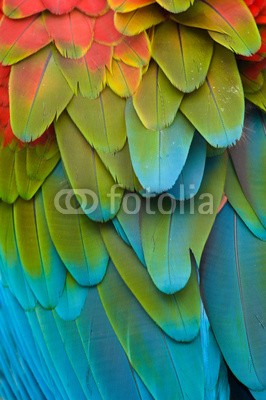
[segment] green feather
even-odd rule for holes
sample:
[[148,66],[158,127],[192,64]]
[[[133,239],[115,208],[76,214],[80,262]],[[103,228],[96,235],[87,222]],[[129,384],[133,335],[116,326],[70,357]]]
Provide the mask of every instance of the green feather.
[[193,4],[194,0],[157,0],[158,3],[163,7],[169,11],[173,13],[179,13],[186,10]]
[[173,85],[183,92],[191,92],[203,84],[209,68],[213,51],[213,42],[207,33],[200,29],[190,28],[177,24],[172,21],[168,21],[156,27],[152,49],[152,55]]
[[266,72],[262,72],[263,76],[263,84],[259,90],[254,93],[245,93],[246,98],[257,106],[261,108],[262,110],[266,112]]
[[18,250],[22,265],[28,282],[38,301],[46,308],[52,308],[56,306],[64,288],[66,273],[64,266],[55,249],[50,236],[46,220],[41,193],[39,192],[37,196],[30,201],[25,201],[19,198],[14,205],[14,226]]
[[107,87],[99,96],[97,99],[89,99],[85,98],[80,95],[74,97],[67,109],[69,114],[74,122],[87,140],[96,150],[100,150],[108,153],[112,153],[122,149],[125,144],[126,138],[126,130],[124,113],[125,111],[125,100],[116,95]]
[[81,57],[78,61],[68,58],[62,57],[58,51],[54,51],[54,55],[55,61],[63,75],[64,76],[73,92],[77,95],[79,90],[82,96],[86,97],[90,99],[94,99],[98,97],[101,91],[104,89],[106,81],[106,71],[104,66],[96,69],[92,71],[88,66],[88,62],[86,57]]
[[27,174],[31,179],[40,180],[44,181],[47,177],[52,171],[56,165],[60,158],[60,156],[57,144],[53,136],[51,134],[46,140],[45,144],[36,145],[32,146],[31,145],[27,146],[26,167]]
[[119,186],[116,191],[117,196],[112,203],[111,198],[111,192],[115,182],[111,175],[104,166],[98,155],[85,139],[79,130],[69,117],[67,113],[64,113],[55,124],[55,128],[59,147],[61,154],[64,167],[70,183],[78,200],[80,199],[82,209],[92,220],[101,221],[106,221],[113,217],[119,209],[122,198],[123,191]]
[[227,0],[222,1],[218,0],[199,0],[184,13],[174,15],[174,19],[183,24],[208,30],[211,37],[216,41],[230,50],[242,55],[249,56],[259,50],[261,42],[259,32],[256,23],[249,10],[242,0],[234,0],[234,2]]
[[190,341],[197,336],[199,329],[200,307],[200,300],[196,272],[194,270],[188,283],[185,289],[181,291],[169,296],[162,293],[155,287],[147,271],[140,262],[132,249],[126,244],[122,240],[111,226],[104,226],[102,229],[102,234],[109,253],[117,271],[124,282],[141,305],[155,322],[172,338],[179,341]]
[[133,191],[139,191],[142,189],[140,184],[133,169],[133,168],[130,156],[128,143],[127,141],[122,150],[114,153],[107,153],[103,151],[98,151],[99,156],[106,168],[110,173],[115,181],[124,188]]
[[15,153],[16,149],[12,149],[8,146],[0,149],[0,198],[7,203],[12,204],[17,198],[19,196],[16,182],[15,167]]
[[[226,147],[236,142],[241,136],[244,120],[244,97],[241,79],[238,70],[234,54],[220,45],[215,45],[213,57],[205,83],[197,90],[190,94],[185,96],[180,108],[181,110],[206,140],[210,144],[215,147]],[[227,71],[230,70],[230,75]]]
[[[31,179],[27,174],[27,148],[25,147],[21,149],[17,149],[15,156],[15,170],[17,187],[19,195],[24,199],[28,200],[32,199],[35,194],[43,183],[43,180]],[[53,168],[55,165],[53,163]]]
[[[44,201],[45,213],[47,220],[50,235],[57,250],[67,269],[80,285],[94,285],[101,281],[104,275],[108,261],[108,256],[99,231],[99,226],[84,215],[81,211],[74,213],[75,207],[72,211],[67,209],[65,205],[56,197],[63,191],[69,192],[70,188],[67,180],[64,174],[61,163],[59,164],[53,173],[47,179],[42,188],[42,192]],[[66,197],[62,196],[62,202]]]
[[131,36],[136,35],[146,30],[151,27],[160,23],[165,19],[165,15],[161,7],[156,4],[153,4],[148,6],[139,8],[133,11],[125,13],[116,12],[114,16],[114,20],[116,29],[123,34],[127,36]]
[[144,76],[140,85],[137,91],[133,96],[133,105],[139,117],[143,124],[147,129],[156,131],[164,129],[173,123],[175,117],[183,97],[183,93],[180,92],[175,88],[171,84],[157,64],[153,62],[150,65],[148,70]]

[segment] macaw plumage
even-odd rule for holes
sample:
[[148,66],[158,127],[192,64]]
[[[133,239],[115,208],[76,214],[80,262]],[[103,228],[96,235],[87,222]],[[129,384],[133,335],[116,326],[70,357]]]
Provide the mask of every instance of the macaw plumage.
[[266,399],[266,25],[266,5],[264,0],[0,0],[0,398],[4,400],[21,399],[104,400],[223,400]]

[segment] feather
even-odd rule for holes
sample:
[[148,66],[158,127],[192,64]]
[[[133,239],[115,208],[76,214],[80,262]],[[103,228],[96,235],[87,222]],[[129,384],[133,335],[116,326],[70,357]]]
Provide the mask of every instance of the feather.
[[193,6],[188,9],[185,13],[177,14],[174,17],[179,23],[190,26],[208,30],[211,37],[217,42],[238,54],[249,56],[259,50],[261,44],[260,35],[254,19],[244,2],[241,0],[235,0],[232,4],[231,0],[200,0],[195,2]]
[[[119,211],[116,218],[117,222],[124,233],[124,237],[120,235],[124,241],[130,245],[133,249],[135,253],[138,257],[141,263],[145,266],[145,261],[143,252],[141,235],[140,228],[140,213],[132,213],[127,210],[134,210],[134,206],[137,205],[133,203],[137,200],[135,195],[126,194],[124,197],[122,206]],[[114,226],[116,221],[113,220]]]
[[149,69],[144,76],[138,89],[133,96],[133,104],[138,116],[143,124],[147,129],[157,131],[165,129],[172,124],[175,118],[183,97],[183,93],[180,92],[175,88],[171,84],[157,64],[153,62],[149,65]]
[[[23,199],[28,200],[32,199],[35,194],[43,183],[43,180],[32,179],[27,175],[26,166],[27,152],[27,148],[25,147],[22,149],[17,149],[15,156],[15,172],[17,188],[19,194]],[[54,167],[57,162],[52,166]]]
[[189,28],[177,24],[172,21],[167,21],[155,28],[154,39],[152,45],[152,56],[162,69],[173,85],[183,92],[191,92],[201,86],[205,80],[210,64],[213,52],[213,43],[210,37],[205,31],[193,28]]
[[62,320],[74,320],[79,317],[81,313],[88,294],[88,287],[80,286],[68,272],[66,279],[65,286],[61,297],[55,309],[56,312]]
[[176,199],[183,201],[189,199],[193,197],[197,194],[201,184],[204,175],[204,171],[206,158],[206,143],[202,137],[196,132],[193,139],[186,162],[183,169],[173,187],[167,192],[171,195]]
[[142,75],[140,68],[133,67],[128,65],[121,61],[113,60],[111,67],[111,71],[107,71],[107,83],[114,93],[121,97],[128,97],[135,93],[141,81]]
[[128,143],[127,141],[122,150],[114,153],[107,153],[103,151],[98,151],[99,156],[106,168],[110,173],[115,181],[124,188],[133,191],[141,191],[141,186],[134,172],[130,156]]
[[88,15],[93,16],[97,16],[103,14],[106,10],[108,6],[107,5],[106,0],[97,0],[97,2],[92,0],[91,1],[85,0],[79,0],[77,4],[76,3],[76,8]]
[[204,400],[229,400],[230,396],[230,390],[228,382],[227,374],[227,370],[221,353],[212,331],[204,309],[202,306],[201,317],[201,328],[200,330],[203,354],[205,377],[205,393]]
[[166,18],[161,8],[157,4],[153,4],[142,8],[139,8],[133,11],[125,13],[121,13],[117,12],[114,17],[114,21],[116,29],[124,35],[129,36],[137,35],[142,32],[153,26],[161,22]]
[[100,93],[104,88],[106,83],[106,75],[105,66],[110,64],[112,53],[112,48],[107,46],[101,45],[97,43],[93,43],[91,47],[88,51],[85,56],[77,60],[62,57],[59,52],[55,51],[54,56],[55,61],[68,83],[72,91],[77,95],[79,90],[83,97],[94,99],[98,97]]
[[14,227],[14,215],[13,206],[7,204],[3,202],[0,202],[0,217],[1,221],[0,240],[0,263],[1,275],[3,271],[10,290],[14,294],[21,305],[25,310],[33,309],[36,304],[36,299],[29,286],[26,279],[19,255],[18,247],[17,245]]
[[266,394],[266,390],[262,390],[264,391],[251,391],[252,396],[256,399],[254,400],[264,400]]
[[[210,144],[215,147],[226,147],[231,145],[237,141],[241,136],[244,120],[244,95],[241,81],[234,55],[228,50],[217,44],[214,49],[214,54],[205,83],[197,90],[192,93],[185,96],[180,108],[181,110],[206,140]],[[227,73],[230,68],[230,74]]]
[[7,203],[11,204],[17,199],[18,195],[18,189],[16,184],[15,165],[15,149],[13,149],[8,146],[0,149],[0,198]]
[[132,37],[128,37],[124,36],[122,39],[121,43],[114,47],[114,58],[122,61],[128,65],[135,67],[141,67],[145,66],[149,63],[150,57],[150,41],[148,36],[146,32]]
[[[45,28],[42,18],[39,16],[34,16],[15,21],[5,17],[1,20],[0,27],[0,60],[3,65],[7,65],[14,64],[28,57],[49,44],[52,40],[49,36]],[[23,82],[25,83],[25,78]]]
[[263,76],[263,84],[261,88],[257,91],[254,93],[247,93],[245,94],[246,98],[254,104],[259,107],[264,111],[266,112],[266,72],[262,72]]
[[[103,399],[99,391],[98,384],[92,374],[91,366],[88,361],[88,349],[87,351],[88,343],[84,343],[84,338],[80,334],[77,320],[73,321],[64,321],[54,312],[48,315],[49,319],[54,321],[62,342],[62,347],[64,350],[69,363],[72,367],[84,394],[83,393],[82,399],[88,399],[92,398],[96,400]],[[92,313],[91,309],[87,305],[86,309],[89,315],[84,318],[87,323],[87,328],[90,334],[90,326],[88,322]],[[47,339],[52,343],[54,334],[53,331],[47,335]],[[40,309],[44,322],[47,318],[47,313],[45,314]],[[57,366],[60,368],[60,361]],[[74,387],[72,390],[75,393]]]
[[[34,314],[28,316],[35,321],[34,331],[38,337],[38,328],[40,331],[41,336],[42,334],[43,347],[45,346],[47,350],[54,367],[55,368],[70,399],[77,397],[80,399],[84,400],[89,397],[89,389],[86,384],[86,376],[87,368],[84,368],[85,359],[83,348],[78,340],[76,336],[76,345],[75,347],[78,357],[74,358],[71,353],[71,347],[62,334],[68,335],[68,331],[61,332],[56,320],[56,313],[51,311],[45,310],[39,306],[37,306]],[[40,325],[37,329],[36,325]]]
[[[110,256],[121,278],[141,305],[153,320],[171,337],[176,340],[187,342],[193,340],[197,335],[199,330],[200,302],[196,273],[193,272],[191,278],[183,291],[176,293],[171,296],[166,295],[157,290],[150,278],[148,272],[141,264],[132,249],[121,240],[111,226],[104,226],[101,231]],[[102,285],[105,286],[105,278]],[[118,247],[120,252],[115,251]]]
[[73,94],[66,81],[59,70],[56,65],[50,48],[45,48],[27,59],[13,66],[10,77],[10,105],[11,123],[14,134],[20,139],[27,142],[37,139],[50,125],[55,117],[59,116],[69,102]]
[[263,225],[266,229],[266,205],[265,201],[266,195],[266,175],[261,172],[266,170],[266,115],[252,106],[249,111],[247,109],[244,130],[244,136],[242,140],[238,142],[236,146],[229,150],[240,184],[245,195]]
[[177,114],[174,121],[171,126],[161,130],[152,131],[145,128],[142,124],[133,106],[131,99],[128,98],[126,108],[126,121],[129,146],[131,158],[134,170],[142,186],[149,191],[159,193],[172,187],[179,175],[185,163],[193,136],[194,132],[194,128],[186,118],[180,113]]
[[83,134],[87,141],[96,149],[110,153],[120,150],[124,147],[126,139],[126,129],[124,113],[125,111],[125,100],[120,98],[107,87],[96,99],[87,99],[79,95],[73,98],[67,109],[71,118]]
[[207,239],[212,227],[222,197],[226,171],[226,156],[209,158],[206,164],[204,177],[199,192],[192,200],[188,200],[184,202],[176,202],[165,196],[158,200],[154,199],[146,209],[142,208],[141,223],[141,233],[144,255],[148,270],[156,286],[162,291],[166,293],[172,293],[185,287],[191,273],[191,268],[190,249],[194,255],[198,265]]
[[40,191],[37,196],[30,201],[25,201],[18,199],[14,205],[14,226],[19,256],[28,282],[34,294],[43,307],[48,308],[52,308],[56,306],[62,293],[64,287],[66,275],[66,271],[58,254],[55,249],[50,236],[45,216],[42,196]]
[[113,178],[104,166],[96,152],[89,144],[67,114],[65,112],[56,123],[55,127],[58,143],[62,158],[63,163],[66,173],[74,192],[80,200],[81,207],[86,215],[94,221],[107,221],[115,215],[119,209],[122,199],[123,191],[121,187],[118,187],[115,199],[112,199],[112,188],[116,187]]
[[194,0],[157,0],[158,3],[163,7],[169,11],[173,13],[179,13],[186,10],[193,4]]
[[58,16],[48,13],[44,13],[44,21],[47,31],[54,42],[56,47],[63,57],[76,59],[85,55],[91,46],[93,39],[94,19],[85,15],[77,10],[73,10],[71,13]]
[[[201,347],[198,337],[193,341],[185,344],[171,339],[152,321],[140,304],[135,298],[123,282],[118,273],[111,263],[108,268],[106,278],[98,287],[99,294],[107,315],[119,340],[123,347],[133,368],[135,369],[154,398],[160,399],[165,398],[176,400],[188,398],[203,400],[203,393],[204,389],[203,384],[203,371]],[[165,315],[165,311],[161,315]],[[146,289],[141,292],[146,292]]]
[[[63,399],[69,399],[72,397],[68,397],[69,390],[67,382],[64,381],[64,375],[59,371],[61,370],[57,371],[56,366],[50,353],[47,347],[44,335],[42,331],[35,312],[27,312],[26,316],[29,327],[27,334],[27,339],[34,334],[34,343],[35,343],[39,353],[39,356],[47,369],[47,375],[52,379],[53,385],[56,389],[55,390],[59,392],[59,396]],[[24,345],[29,346],[30,350],[32,345],[26,342]],[[46,370],[43,367],[42,370]],[[56,355],[57,348],[55,352]],[[48,382],[50,383],[48,377]]]
[[118,220],[116,216],[115,218],[112,219],[112,222],[118,235],[122,238],[125,243],[130,246],[131,245],[127,237],[125,232],[124,231],[122,226]]
[[243,191],[240,184],[233,166],[231,160],[229,160],[227,168],[227,174],[225,188],[225,193],[230,203],[234,209],[242,219],[247,226],[252,232],[255,235],[262,240],[266,240],[266,229],[262,224],[248,200]]
[[247,71],[240,64],[239,69],[240,69],[241,77],[245,94],[248,93],[253,94],[258,91],[263,87],[264,80],[262,71],[255,77],[251,76],[248,72],[248,64],[247,67]]
[[13,19],[18,18],[24,18],[36,14],[45,10],[45,6],[41,0],[35,0],[33,4],[31,0],[24,0],[23,2],[20,0],[3,0],[3,11],[6,16]]
[[136,380],[135,373],[107,317],[98,293],[97,288],[90,288],[87,301],[83,313],[77,320],[77,328],[84,344],[84,348],[86,352],[93,377],[88,376],[88,380],[94,378],[101,394],[101,398],[113,400],[123,400],[125,397],[134,400],[138,400],[142,399],[140,393],[141,389],[140,386],[141,384],[140,379]]
[[59,15],[64,14],[70,13],[73,9],[75,6],[77,2],[77,0],[59,0],[56,2],[53,1],[55,0],[42,0],[42,2],[45,6],[51,13]]
[[30,179],[40,180],[44,181],[50,174],[56,165],[59,160],[60,156],[58,147],[53,134],[49,132],[47,139],[44,143],[37,144],[33,146],[27,146],[26,165],[26,170],[27,174]]
[[142,7],[155,3],[155,0],[108,0],[108,3],[112,9],[113,9],[117,12],[125,13],[131,11],[133,11]]
[[266,316],[265,292],[266,288],[265,262],[266,252],[266,243],[256,238],[247,228],[228,203],[227,203],[219,214],[206,246],[200,268],[202,292],[204,304],[218,343],[230,368],[240,381],[244,381],[251,390],[265,390],[266,384],[266,374],[263,349],[266,343],[264,324]]
[[53,243],[66,267],[77,282],[81,285],[94,285],[101,281],[104,275],[108,261],[108,256],[100,234],[98,225],[85,216],[82,212],[75,212],[74,208],[71,210],[62,207],[67,205],[62,203],[63,197],[60,203],[60,196],[64,193],[72,193],[63,171],[61,162],[47,179],[42,188],[45,212],[49,230]]
[[111,9],[108,12],[101,16],[97,18],[95,23],[94,30],[94,40],[101,44],[112,45],[119,43],[122,39],[122,35],[121,34],[116,28],[114,24],[114,13]]

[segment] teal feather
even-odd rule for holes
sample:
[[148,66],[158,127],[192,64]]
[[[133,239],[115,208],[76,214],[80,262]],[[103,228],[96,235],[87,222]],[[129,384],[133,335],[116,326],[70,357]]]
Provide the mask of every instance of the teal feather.
[[235,146],[230,149],[230,152],[235,169],[242,188],[245,195],[263,225],[266,229],[266,204],[265,200],[266,196],[266,174],[261,171],[266,171],[266,114],[250,105],[247,110],[244,128],[244,134],[242,139]]
[[117,219],[127,239],[129,245],[133,248],[141,263],[145,266],[145,262],[143,250],[142,246],[142,242],[140,228],[140,213],[128,213],[126,209],[134,210],[137,205],[135,199],[138,198],[140,203],[145,201],[145,199],[142,199],[138,196],[134,194],[133,198],[130,194],[124,196],[123,205],[126,201],[126,207],[121,207],[117,215]]
[[100,299],[98,292],[96,288],[90,288],[88,298],[84,311],[81,316],[77,321],[77,325],[81,336],[85,344],[85,348],[88,352],[88,357],[94,379],[97,383],[100,392],[103,399],[110,400],[122,400],[126,398],[133,400],[145,399],[141,394],[141,385],[140,380],[135,378],[135,373],[108,319]]
[[[10,350],[10,354],[12,357],[12,352],[16,351],[15,358],[19,364],[18,377],[21,376],[21,372],[23,371],[23,383],[26,387],[26,391],[30,394],[21,398],[23,400],[26,398],[43,398],[52,399],[52,393],[54,393],[59,400],[63,398],[59,393],[58,390],[53,381],[52,377],[49,373],[36,345],[35,340],[29,327],[25,313],[19,305],[15,298],[8,289],[0,289],[0,301],[1,307],[0,318],[3,316],[9,320],[0,325],[1,337],[4,327],[9,330],[7,340],[12,341],[12,347]],[[12,369],[12,373],[9,375],[14,377],[16,373],[16,363],[11,363]],[[15,388],[15,384],[13,384],[13,391]]]
[[109,319],[133,367],[137,372],[151,393],[154,398],[161,399],[165,398],[175,400],[182,400],[187,398],[203,400],[204,394],[203,362],[199,336],[190,343],[179,343],[169,338],[150,318],[123,282],[113,266],[109,265],[106,276],[102,283],[98,286],[100,297]]
[[0,201],[0,216],[1,222],[0,239],[0,256],[1,264],[0,262],[1,274],[2,272],[10,289],[24,309],[28,310],[34,308],[37,300],[27,282],[21,262],[19,255],[18,246],[16,240],[14,226],[14,217],[13,206]]
[[255,237],[238,216],[229,204],[226,204],[217,218],[205,248],[201,265],[201,282],[203,299],[209,319],[220,348],[230,368],[240,381],[244,381],[249,388],[256,391],[263,391],[266,387],[266,369],[264,353],[262,349],[266,346],[266,336],[264,322],[266,318],[266,305],[265,301],[266,281],[265,267],[266,251],[266,243]]
[[64,320],[74,320],[80,315],[88,294],[88,287],[80,286],[69,273],[67,275],[65,286],[61,297],[55,309],[58,315]]
[[[199,331],[200,305],[200,299],[196,274],[194,269],[185,288],[177,293],[170,295],[163,293],[156,288],[151,279],[148,272],[139,261],[132,249],[123,242],[109,226],[102,229],[103,237],[111,257],[116,269],[123,281],[145,310],[150,317],[172,338],[178,341],[188,342],[194,339],[197,335]],[[114,250],[117,248],[121,249],[119,253]]]
[[182,201],[186,199],[190,199],[196,195],[200,187],[203,178],[205,165],[206,155],[206,143],[202,136],[197,133],[195,133],[186,162],[183,169],[173,187],[167,192],[170,194],[176,199]]
[[192,201],[188,200],[184,202],[175,202],[165,198],[161,205],[157,199],[153,200],[152,207],[153,213],[142,209],[141,226],[141,232],[144,255],[148,270],[157,287],[162,291],[169,294],[181,289],[185,286],[190,276],[191,267],[190,250],[194,254],[197,264],[199,264],[202,252],[215,219],[215,214],[220,204],[223,192],[226,170],[226,156],[213,157],[208,159],[206,164],[204,177],[199,191]]
[[144,127],[135,110],[131,99],[128,99],[126,106],[126,121],[128,140],[132,164],[135,172],[142,186],[148,191],[158,193],[165,191],[173,186],[184,166],[194,134],[194,128],[188,120],[179,112],[177,114],[172,124],[164,129],[153,131]]
[[262,224],[260,220],[248,200],[244,193],[237,176],[231,160],[229,159],[227,168],[227,172],[225,188],[225,193],[230,203],[234,209],[252,232],[255,235],[262,240],[266,240],[266,228]]

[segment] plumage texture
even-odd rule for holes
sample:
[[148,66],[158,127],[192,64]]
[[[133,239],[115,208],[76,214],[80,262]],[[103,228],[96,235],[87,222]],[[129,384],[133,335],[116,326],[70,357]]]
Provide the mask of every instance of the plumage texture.
[[0,4],[0,342],[0,397],[4,399],[121,400],[128,398],[134,400],[230,400],[227,366],[248,389],[232,384],[232,398],[243,400],[249,390],[254,399],[264,399],[266,390],[265,373],[265,266],[266,260],[265,157],[266,119],[265,6],[261,0],[143,0],[60,0],[2,0]]

